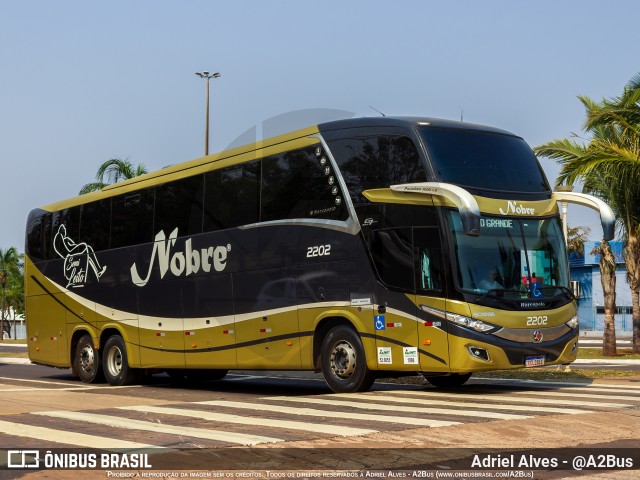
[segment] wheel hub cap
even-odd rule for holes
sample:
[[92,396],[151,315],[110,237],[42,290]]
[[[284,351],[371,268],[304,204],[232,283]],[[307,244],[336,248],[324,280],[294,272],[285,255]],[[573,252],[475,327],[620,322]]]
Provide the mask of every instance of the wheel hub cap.
[[330,367],[334,374],[339,377],[345,379],[350,377],[356,369],[356,354],[355,350],[351,344],[345,341],[342,341],[334,346],[331,352],[330,361]]

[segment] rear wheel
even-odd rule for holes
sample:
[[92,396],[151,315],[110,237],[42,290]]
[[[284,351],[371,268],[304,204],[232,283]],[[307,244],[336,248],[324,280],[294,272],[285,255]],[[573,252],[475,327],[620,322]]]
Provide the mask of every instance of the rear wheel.
[[471,377],[471,373],[461,374],[454,373],[450,375],[436,376],[425,376],[426,380],[430,383],[436,387],[445,388],[452,388],[461,386]]
[[77,344],[74,356],[74,362],[73,369],[82,382],[87,383],[97,383],[103,381],[104,378],[102,373],[100,351],[96,349],[92,337],[86,333],[79,340]]
[[103,367],[104,375],[109,384],[116,386],[128,385],[137,382],[139,370],[129,367],[127,353],[124,341],[120,335],[113,335],[105,342],[103,357]]
[[362,342],[358,334],[352,328],[342,325],[331,329],[324,339],[321,349],[321,361],[324,378],[329,387],[336,393],[367,391],[375,381],[375,374],[367,366]]

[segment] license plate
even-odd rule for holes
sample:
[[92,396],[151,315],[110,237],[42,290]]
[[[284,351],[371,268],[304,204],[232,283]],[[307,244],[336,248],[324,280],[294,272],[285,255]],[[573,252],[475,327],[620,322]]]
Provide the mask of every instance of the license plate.
[[531,367],[544,366],[545,364],[545,356],[543,355],[539,355],[537,356],[529,356],[525,357],[525,367]]

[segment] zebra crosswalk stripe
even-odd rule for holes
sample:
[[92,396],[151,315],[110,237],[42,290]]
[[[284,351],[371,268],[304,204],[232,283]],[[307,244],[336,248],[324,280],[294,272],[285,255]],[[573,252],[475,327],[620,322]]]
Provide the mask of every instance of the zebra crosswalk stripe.
[[269,397],[262,400],[267,400],[330,405],[344,407],[351,409],[388,411],[396,412],[417,413],[443,415],[454,415],[467,417],[486,418],[506,420],[531,418],[531,415],[510,414],[486,411],[469,411],[448,409],[444,408],[416,407],[397,405],[372,404],[361,402],[355,402],[326,398],[315,398]]
[[[379,401],[395,403],[415,404],[424,405],[428,401],[428,406],[437,405],[442,405],[456,407],[488,409],[495,410],[522,411],[531,412],[531,406],[504,404],[495,404],[489,405],[485,403],[461,402],[450,401],[447,399],[431,399],[427,400],[415,398],[402,397],[403,391],[397,391],[390,394],[381,394],[373,393],[364,395],[355,393],[353,394],[328,394],[331,396],[336,396],[340,398],[352,398],[364,401]],[[536,413],[549,413],[576,414],[593,413],[588,410],[581,410],[573,408],[549,407],[536,407]],[[452,410],[451,413],[457,413],[457,410]]]
[[251,417],[212,412],[201,410],[196,410],[177,408],[150,406],[144,406],[118,407],[119,409],[189,417],[197,418],[209,421],[261,426],[275,428],[281,428],[291,430],[299,430],[316,433],[323,433],[331,435],[348,436],[359,436],[374,433],[378,430],[355,428],[329,424],[323,424],[285,420]]
[[50,411],[48,412],[34,412],[33,414],[42,416],[74,420],[117,428],[132,430],[138,430],[199,438],[243,445],[253,445],[263,443],[273,443],[285,441],[283,439],[254,435],[197,428],[182,426],[177,426],[162,424],[146,421],[137,420],[93,413],[76,412],[66,411]]
[[572,392],[554,391],[537,391],[533,392],[529,391],[514,391],[509,394],[521,395],[546,396],[563,397],[597,399],[603,398],[609,400],[618,400],[636,402],[640,402],[640,396],[630,396],[612,395],[592,394]]
[[[525,398],[517,396],[504,395],[500,394],[471,394],[455,393],[455,398],[465,399],[497,401],[515,403],[527,403],[547,405],[558,405],[560,400],[541,398]],[[629,404],[622,404],[606,402],[597,402],[578,400],[573,400],[570,402],[571,406],[609,408],[626,408],[634,406]],[[403,391],[403,395],[419,396],[432,398],[442,397],[451,398],[453,394],[449,393],[430,391]]]
[[0,431],[4,434],[14,436],[25,437],[33,439],[77,446],[87,448],[93,448],[109,450],[124,449],[147,450],[161,448],[160,446],[141,443],[118,439],[92,435],[70,431],[65,431],[43,427],[4,421],[0,420]]
[[[207,405],[231,408],[236,408],[260,411],[266,411],[296,415],[318,417],[325,418],[337,412],[333,412],[307,408],[295,408],[284,406],[270,404],[216,400],[212,401],[194,402],[201,405]],[[394,416],[357,413],[349,411],[347,415],[348,419],[401,424],[416,426],[441,427],[461,424],[460,422],[409,417],[400,417]],[[277,397],[280,399],[285,397]]]

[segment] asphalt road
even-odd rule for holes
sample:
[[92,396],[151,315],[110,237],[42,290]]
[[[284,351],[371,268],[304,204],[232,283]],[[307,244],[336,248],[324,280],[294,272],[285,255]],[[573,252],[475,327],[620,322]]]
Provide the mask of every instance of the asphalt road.
[[[377,382],[370,392],[346,395],[333,395],[318,376],[308,374],[284,377],[273,372],[233,374],[223,380],[198,383],[175,382],[165,375],[152,376],[144,385],[121,387],[83,384],[71,377],[67,371],[31,365],[6,365],[0,360],[0,449],[71,448],[179,450],[199,451],[199,457],[155,455],[155,463],[163,468],[221,469],[232,466],[250,469],[261,468],[387,468],[392,457],[399,467],[435,462],[454,465],[476,448],[546,448],[585,445],[640,447],[637,434],[640,424],[640,376],[612,382],[555,383],[478,379],[457,390],[444,391],[423,385],[402,385]],[[203,466],[203,452],[211,455]],[[298,448],[306,449],[306,455],[298,455]]]

